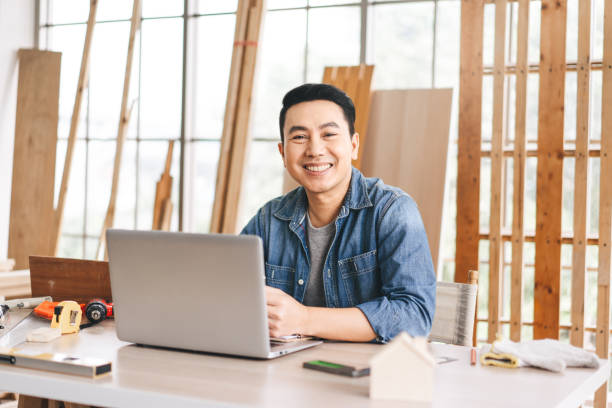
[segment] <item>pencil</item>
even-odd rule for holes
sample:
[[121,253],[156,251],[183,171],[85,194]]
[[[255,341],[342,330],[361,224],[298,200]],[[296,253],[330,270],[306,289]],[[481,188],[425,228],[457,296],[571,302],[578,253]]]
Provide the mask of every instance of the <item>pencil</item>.
[[470,355],[470,362],[472,366],[475,365],[476,365],[477,355],[476,350],[475,348],[471,348]]

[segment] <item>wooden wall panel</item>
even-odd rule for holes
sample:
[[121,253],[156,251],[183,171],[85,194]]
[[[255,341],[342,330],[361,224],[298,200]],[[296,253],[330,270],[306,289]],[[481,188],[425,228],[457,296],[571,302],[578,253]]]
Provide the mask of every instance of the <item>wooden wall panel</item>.
[[513,156],[513,205],[512,234],[511,242],[512,250],[510,316],[511,325],[510,330],[510,338],[514,341],[520,341],[522,326],[523,282],[524,259],[523,255],[524,245],[524,205],[525,183],[526,145],[526,108],[528,67],[529,15],[529,0],[519,0],[518,7],[516,92],[515,109],[515,136]]
[[584,314],[585,292],[586,257],[588,198],[588,163],[589,125],[590,75],[591,71],[590,56],[591,6],[592,0],[579,0],[577,83],[576,149],[575,162],[573,231],[571,305],[571,320],[570,343],[578,347],[584,347]]
[[468,281],[468,270],[478,270],[479,222],[480,157],[481,143],[481,119],[483,64],[482,58],[483,46],[484,0],[461,0],[461,34],[459,104],[457,191],[457,210],[455,272],[455,281],[464,283]]
[[495,4],[495,35],[493,99],[493,113],[491,155],[490,229],[489,250],[489,284],[488,315],[488,340],[491,344],[496,338],[501,329],[499,321],[501,317],[502,296],[503,246],[501,234],[503,214],[504,166],[503,148],[505,123],[505,63],[507,0],[497,0]]
[[19,70],[13,162],[12,189],[9,232],[8,257],[16,259],[15,269],[28,269],[28,255],[53,255],[52,238],[54,227],[54,206],[55,164],[57,136],[61,53],[45,51],[19,49]]
[[[368,129],[370,137],[363,151],[362,167],[364,174],[381,178],[386,183],[399,187],[410,195],[416,202],[419,208],[427,234],[434,267],[439,264],[439,253],[443,211],[444,193],[451,112],[452,89],[417,89],[413,90],[394,90],[374,91],[372,97],[372,106]],[[427,168],[427,177],[422,176]],[[429,163],[438,163],[431,167]]]
[[[600,358],[609,358],[610,306],[610,276],[612,272],[612,182],[612,125],[612,0],[605,0],[604,23],[603,81],[602,98],[602,124],[600,168],[599,234],[598,285],[597,316],[596,352]],[[596,392],[595,407],[602,408],[607,406],[608,383],[607,382]]]
[[534,339],[559,338],[560,277],[561,265],[561,231],[563,163],[564,107],[566,40],[566,0],[543,0],[541,15],[540,62],[538,136],[537,190],[536,201],[536,241],[534,302]]

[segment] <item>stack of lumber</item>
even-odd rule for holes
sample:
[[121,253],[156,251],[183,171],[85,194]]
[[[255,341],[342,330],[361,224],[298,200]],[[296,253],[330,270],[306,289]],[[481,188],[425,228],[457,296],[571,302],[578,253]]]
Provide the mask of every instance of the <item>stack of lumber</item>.
[[249,141],[249,124],[256,60],[264,10],[264,0],[240,0],[237,9],[234,45],[230,73],[223,132],[221,142],[221,150],[218,165],[215,195],[211,225],[211,232],[222,233],[235,233],[237,228],[237,222],[240,197]]

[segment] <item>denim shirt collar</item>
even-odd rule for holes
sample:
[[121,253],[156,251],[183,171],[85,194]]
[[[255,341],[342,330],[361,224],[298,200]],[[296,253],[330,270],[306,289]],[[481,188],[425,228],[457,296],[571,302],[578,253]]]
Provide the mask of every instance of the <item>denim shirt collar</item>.
[[[304,188],[301,186],[283,197],[280,208],[273,215],[282,220],[291,221],[290,228],[294,229],[303,222],[306,214],[307,206],[307,196]],[[365,178],[360,171],[352,166],[351,180],[350,185],[337,218],[347,217],[349,209],[356,210],[373,206],[368,194]]]

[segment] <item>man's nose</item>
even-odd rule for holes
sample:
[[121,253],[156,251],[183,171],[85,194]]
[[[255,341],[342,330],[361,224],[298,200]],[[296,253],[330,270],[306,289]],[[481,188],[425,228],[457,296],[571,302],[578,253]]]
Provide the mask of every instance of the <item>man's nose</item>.
[[312,156],[318,156],[323,154],[325,147],[322,138],[318,135],[313,135],[310,139],[308,143],[307,152],[306,150],[307,155]]

